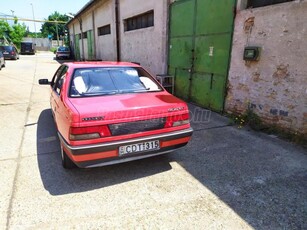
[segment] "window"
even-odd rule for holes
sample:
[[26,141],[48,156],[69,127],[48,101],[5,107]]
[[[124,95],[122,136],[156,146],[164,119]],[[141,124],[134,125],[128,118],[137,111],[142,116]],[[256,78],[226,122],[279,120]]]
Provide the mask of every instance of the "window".
[[247,0],[247,8],[254,7],[252,8],[256,7],[260,7],[270,5],[282,3],[286,2],[295,1],[293,0]]
[[68,69],[68,67],[64,65],[62,65],[57,71],[54,76],[52,82],[51,86],[52,86],[55,91],[60,95],[64,79],[66,75],[66,73]]
[[98,28],[98,36],[107,35],[107,34],[111,34],[111,28],[110,24],[108,25],[106,25]]
[[83,32],[83,39],[87,39],[87,32]]
[[138,29],[150,27],[154,26],[154,12],[152,9],[151,11],[129,18],[125,20],[125,31],[137,30]]

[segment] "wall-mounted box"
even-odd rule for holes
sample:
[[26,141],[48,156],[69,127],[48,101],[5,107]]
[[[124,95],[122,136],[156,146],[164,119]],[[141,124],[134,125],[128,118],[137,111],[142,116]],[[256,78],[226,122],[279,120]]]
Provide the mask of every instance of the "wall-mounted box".
[[248,46],[244,48],[243,60],[248,61],[258,61],[260,57],[261,47],[252,46]]

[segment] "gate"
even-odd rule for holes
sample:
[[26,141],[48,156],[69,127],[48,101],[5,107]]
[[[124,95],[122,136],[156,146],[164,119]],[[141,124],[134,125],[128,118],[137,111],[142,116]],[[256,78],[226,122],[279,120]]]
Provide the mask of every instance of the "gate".
[[80,42],[80,38],[79,34],[77,34],[75,35],[74,48],[74,52],[75,60],[80,60],[80,48],[79,44]]
[[175,94],[184,99],[219,112],[223,111],[230,56],[234,16],[234,12],[236,0],[179,0],[170,5],[169,63],[168,70],[169,74],[175,76]]
[[93,47],[94,43],[93,45],[93,32],[94,31],[91,30],[87,31],[87,38],[88,54],[88,60],[92,60],[94,59],[93,50],[94,50]]

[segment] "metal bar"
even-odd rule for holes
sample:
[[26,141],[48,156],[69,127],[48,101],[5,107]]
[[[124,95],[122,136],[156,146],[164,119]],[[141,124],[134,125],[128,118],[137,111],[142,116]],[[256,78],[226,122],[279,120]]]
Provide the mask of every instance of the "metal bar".
[[11,20],[16,21],[14,20],[23,21],[27,21],[42,22],[57,23],[61,24],[65,24],[68,22],[64,21],[59,21],[43,20],[32,19],[22,18],[12,18],[0,17],[0,20]]

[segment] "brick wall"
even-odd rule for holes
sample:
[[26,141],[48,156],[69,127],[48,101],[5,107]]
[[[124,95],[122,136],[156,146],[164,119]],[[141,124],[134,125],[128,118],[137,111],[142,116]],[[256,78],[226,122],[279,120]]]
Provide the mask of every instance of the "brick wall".
[[[307,22],[307,1],[295,1],[292,2],[251,9],[238,10],[235,23],[232,54],[229,74],[228,91],[225,108],[227,112],[244,113],[249,107],[261,117],[264,122],[282,127],[303,134],[307,134]],[[245,62],[243,59],[243,51],[245,46],[258,46],[262,49],[259,61],[251,62]]]

